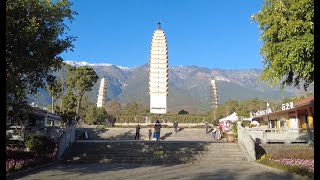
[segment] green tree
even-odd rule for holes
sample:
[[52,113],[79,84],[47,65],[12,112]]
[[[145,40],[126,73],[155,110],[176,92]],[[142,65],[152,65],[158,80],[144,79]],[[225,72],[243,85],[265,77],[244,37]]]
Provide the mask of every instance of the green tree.
[[81,101],[84,94],[92,89],[93,85],[97,82],[98,78],[99,78],[93,68],[85,66],[81,66],[83,67],[72,67],[68,70],[67,74],[67,79],[66,84],[76,92],[77,100],[77,105],[76,112],[79,116],[79,109],[81,105]]
[[305,91],[309,85],[314,82],[314,0],[264,0],[263,6],[261,11],[253,16],[252,17],[253,21],[257,22],[261,31],[261,38],[263,41],[263,45],[261,49],[261,54],[263,58],[264,69],[260,78],[261,80],[266,81],[273,85],[280,83],[282,90],[284,86],[294,84],[294,86],[299,88],[301,83],[303,84]]
[[108,102],[106,106],[106,110],[107,109],[109,114],[116,114],[120,113],[121,109],[121,104],[118,102],[114,100],[113,100],[109,102]]
[[244,106],[246,106],[249,111],[251,112],[255,112],[259,110],[266,109],[267,105],[267,102],[259,99],[257,98],[252,98],[254,99],[249,99],[245,101],[242,102]]
[[52,114],[54,111],[54,103],[55,103],[57,99],[61,97],[63,93],[62,89],[62,85],[61,82],[58,81],[55,76],[49,75],[47,78],[47,84],[48,82],[47,88],[47,92],[48,90],[50,97],[51,95],[51,108]]
[[16,106],[24,102],[26,98],[27,94],[35,94],[39,87],[45,88],[45,80],[48,75],[49,74],[60,67],[62,60],[59,55],[63,52],[72,49],[72,42],[76,39],[67,33],[68,27],[65,20],[73,21],[73,16],[77,14],[70,9],[72,4],[66,0],[57,1],[41,0],[11,0],[6,2],[6,87],[6,91],[7,105]]
[[250,115],[250,113],[247,107],[242,103],[243,104],[241,104],[237,107],[235,111],[237,115],[238,116],[240,121],[242,122],[244,118],[249,117]]
[[72,112],[72,110],[76,107],[77,99],[75,95],[73,94],[71,89],[69,88],[66,90],[66,94],[62,97],[62,101],[64,102],[64,108],[66,111],[67,112]]
[[146,107],[141,104],[135,103],[137,102],[132,102],[134,103],[129,103],[122,109],[122,113],[124,114],[131,115],[135,115],[143,113],[146,113],[147,109]]
[[189,114],[188,111],[186,111],[183,109],[179,111],[178,114]]
[[97,114],[96,109],[94,106],[91,105],[87,107],[86,116],[85,114],[85,119],[86,123],[91,124],[93,124],[94,123],[96,118],[96,112]]

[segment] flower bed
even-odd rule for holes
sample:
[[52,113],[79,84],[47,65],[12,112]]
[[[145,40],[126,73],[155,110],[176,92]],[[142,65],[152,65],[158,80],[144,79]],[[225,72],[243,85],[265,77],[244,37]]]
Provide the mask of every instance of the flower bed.
[[6,150],[6,174],[10,174],[23,170],[37,166],[51,161],[54,159],[53,152],[54,151],[49,152],[44,155],[40,156],[40,155],[34,152],[30,152],[26,151],[26,148],[22,147],[7,147]]
[[271,156],[265,155],[263,155],[257,162],[273,167],[285,170],[287,170],[290,172],[296,173],[301,175],[305,175],[311,177],[315,176],[314,175],[314,159],[304,159],[298,158],[300,159],[290,158],[275,158]]

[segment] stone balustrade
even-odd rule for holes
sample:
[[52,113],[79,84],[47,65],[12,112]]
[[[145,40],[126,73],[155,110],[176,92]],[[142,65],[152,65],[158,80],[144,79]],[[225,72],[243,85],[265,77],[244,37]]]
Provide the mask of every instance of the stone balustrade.
[[254,161],[256,160],[255,143],[252,137],[246,132],[245,127],[244,129],[241,125],[241,124],[240,120],[237,124],[238,134],[238,143],[241,148],[245,153],[249,161]]

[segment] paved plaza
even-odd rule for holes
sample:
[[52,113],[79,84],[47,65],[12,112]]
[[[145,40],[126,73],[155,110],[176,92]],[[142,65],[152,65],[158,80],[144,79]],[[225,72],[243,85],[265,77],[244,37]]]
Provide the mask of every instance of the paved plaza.
[[[161,128],[161,132],[160,136],[163,140],[168,141],[181,141],[179,140],[186,141],[211,141],[213,140],[211,132],[207,134],[205,133],[205,129],[203,128],[178,128],[179,132],[175,133],[173,128]],[[134,140],[135,134],[135,128],[94,128],[97,126],[87,126],[84,128],[80,128],[77,130],[82,131],[87,131],[89,136],[89,139],[96,140],[107,140],[105,139],[112,140]],[[140,139],[143,140],[148,140],[148,132],[149,128],[141,128],[140,133]],[[152,128],[151,128],[153,133],[154,129]]]
[[[43,179],[47,180],[56,179],[65,179],[88,180],[98,179],[123,180],[156,180],[179,179],[183,180],[224,179],[235,179],[246,180],[250,179],[271,180],[281,180],[288,179],[292,180],[311,179],[284,171],[278,170],[244,160],[227,162],[210,160],[204,160],[196,163],[178,164],[165,164],[167,163],[158,164],[110,163],[112,164],[96,163],[79,163],[73,162],[69,163],[65,162],[58,163],[48,167],[40,169],[26,176],[19,178],[26,180],[38,180]],[[137,142],[134,140],[135,128],[112,128],[102,129],[88,128],[81,130],[86,130],[91,138],[94,140],[109,140],[115,141],[128,139],[133,140],[130,142]],[[201,128],[187,128],[183,129],[177,133],[173,132],[173,128],[163,128],[161,132],[161,136],[168,134],[163,141],[186,141],[190,140],[207,141],[212,141],[211,133],[205,135],[205,130]],[[147,128],[141,129],[142,139],[147,139]]]

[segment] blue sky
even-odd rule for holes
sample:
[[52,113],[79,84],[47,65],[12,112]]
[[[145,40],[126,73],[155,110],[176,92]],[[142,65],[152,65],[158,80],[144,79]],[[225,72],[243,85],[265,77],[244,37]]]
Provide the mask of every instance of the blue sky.
[[131,68],[138,65],[142,65],[149,62],[149,58],[150,46],[153,33],[157,26],[157,22],[161,20],[161,25],[167,36],[169,61],[169,66],[186,65],[196,65],[201,67],[225,69],[239,69],[262,68],[262,58],[259,52],[262,44],[257,23],[251,22],[250,17],[261,9],[262,5],[262,1],[251,0],[249,1],[235,0],[231,1],[219,0],[101,0],[79,0],[73,2],[72,9],[78,13],[73,22],[69,25],[70,29],[70,33],[78,38],[74,43],[74,51],[61,54],[63,60],[84,61],[97,64],[102,63],[112,64]]

